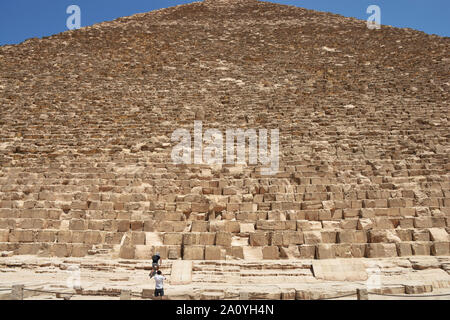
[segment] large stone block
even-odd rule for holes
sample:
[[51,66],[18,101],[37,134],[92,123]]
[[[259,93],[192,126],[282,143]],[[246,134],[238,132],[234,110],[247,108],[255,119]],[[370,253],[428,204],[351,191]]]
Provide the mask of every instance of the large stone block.
[[87,224],[86,220],[80,219],[72,219],[71,221],[70,219],[69,228],[71,230],[87,230],[87,228],[88,224]]
[[216,235],[216,243],[214,244],[222,246],[227,247],[231,246],[232,238],[232,234],[229,232],[217,232]]
[[397,257],[397,251],[396,244],[394,243],[371,243],[367,245],[367,249],[366,253],[368,258],[376,258],[393,257]]
[[258,220],[256,224],[256,229],[265,231],[284,230],[286,229],[286,223],[285,221],[271,220]]
[[334,245],[332,244],[318,244],[316,247],[316,253],[315,255],[316,259],[331,259],[335,257]]
[[84,233],[84,243],[92,245],[93,244],[99,244],[103,242],[101,232],[99,231],[87,231],[85,232]]
[[295,245],[299,245],[304,243],[304,240],[303,233],[299,231],[283,231],[282,234],[282,245],[284,246]]
[[216,242],[216,233],[214,232],[203,232],[199,234],[199,243],[197,244],[204,245],[214,245]]
[[450,255],[450,242],[434,242],[431,247],[431,252],[433,256],[446,256]]
[[264,259],[279,259],[279,248],[276,246],[265,246],[262,248],[263,258]]
[[9,241],[12,242],[34,242],[34,232],[31,230],[22,230],[14,229],[16,230],[11,230],[9,234]]
[[208,221],[192,221],[191,230],[191,232],[206,232],[208,231],[208,227],[209,225]]
[[37,255],[41,247],[39,243],[21,243],[15,253],[19,255]]
[[319,244],[323,242],[322,239],[322,235],[321,231],[304,231],[303,233],[304,239],[304,243],[307,244]]
[[263,232],[255,232],[249,234],[249,244],[252,246],[267,246],[269,242],[269,236],[267,233]]
[[204,259],[207,260],[224,260],[225,258],[225,250],[218,246],[205,246],[205,255]]
[[333,245],[334,253],[336,258],[352,258],[353,254],[352,253],[352,244],[348,243],[339,243],[341,244],[337,244]]
[[429,242],[414,242],[411,244],[412,248],[413,255],[424,255],[428,256],[431,255],[431,243]]
[[431,228],[433,227],[432,220],[430,216],[420,216],[414,218],[414,224],[415,228]]
[[8,242],[9,236],[9,230],[0,230],[0,242]]
[[36,235],[36,241],[39,242],[54,242],[56,238],[56,233],[55,231],[43,230],[39,230]]
[[88,256],[88,251],[91,247],[90,245],[80,244],[72,244],[72,248],[71,255],[73,257],[85,257],[87,254]]
[[255,224],[253,223],[240,223],[240,233],[245,234],[250,233],[255,231]]
[[146,243],[146,234],[145,232],[137,231],[133,231],[131,234],[131,244],[134,245],[145,245]]
[[366,252],[367,246],[366,244],[351,244],[351,247],[352,257],[357,258],[362,258],[366,256]]
[[53,244],[51,248],[51,254],[52,256],[61,257],[67,257],[71,256],[72,249],[72,245],[71,244],[67,244],[58,243],[54,244]]
[[397,253],[399,257],[406,256],[412,256],[412,250],[411,243],[405,242],[401,242],[396,244],[397,249]]
[[401,242],[401,240],[397,235],[395,231],[396,230],[383,229],[381,230],[370,230],[369,233],[369,242],[372,243],[397,243]]
[[445,228],[430,228],[429,231],[431,240],[433,241],[440,242],[446,242],[450,241],[450,237]]
[[121,246],[120,248],[119,257],[123,259],[135,259],[135,246],[127,245],[129,246]]
[[232,246],[230,249],[230,254],[233,258],[244,259],[244,254],[243,247],[241,246]]
[[191,246],[184,246],[183,249],[183,259],[186,260],[203,260],[204,258],[204,246],[197,245],[193,245]]
[[[165,233],[163,236],[163,244],[166,245],[181,245],[183,242],[183,236],[185,236],[181,233]],[[198,234],[194,234],[197,235],[198,237]]]
[[298,247],[299,249],[299,257],[302,259],[314,259],[315,257],[316,246],[314,245],[303,244]]

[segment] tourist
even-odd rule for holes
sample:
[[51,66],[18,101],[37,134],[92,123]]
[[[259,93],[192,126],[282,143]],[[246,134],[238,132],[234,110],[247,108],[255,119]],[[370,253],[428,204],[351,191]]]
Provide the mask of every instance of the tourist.
[[152,256],[152,272],[150,274],[150,278],[152,278],[155,274],[158,269],[159,271],[159,267],[162,263],[162,260],[158,251],[156,254]]
[[161,271],[159,269],[154,277],[155,279],[155,290],[154,294],[156,298],[160,297],[160,301],[163,298],[164,294],[163,282],[166,278],[163,276]]

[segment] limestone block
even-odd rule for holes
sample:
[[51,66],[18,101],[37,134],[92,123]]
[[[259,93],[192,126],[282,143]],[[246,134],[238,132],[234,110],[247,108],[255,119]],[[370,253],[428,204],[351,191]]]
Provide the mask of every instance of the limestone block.
[[431,255],[431,243],[429,242],[416,242],[418,241],[411,243],[413,255],[424,255],[428,256]]
[[446,242],[450,241],[450,237],[445,228],[430,228],[429,231],[431,240],[433,241],[440,242]]
[[[173,232],[169,233],[165,233],[163,236],[163,244],[166,245],[181,245],[183,242],[183,237],[187,237],[185,236],[189,234],[188,233],[184,234],[180,233]],[[198,237],[198,234],[196,233],[192,235],[194,235]]]
[[168,245],[167,257],[168,259],[173,260],[180,259],[182,256],[182,246],[178,245],[170,245],[169,247]]
[[286,228],[286,224],[285,221],[269,220],[258,220],[256,224],[256,229],[261,230],[268,230],[272,231],[277,230],[283,230]]
[[304,243],[304,237],[302,232],[298,231],[283,231],[282,234],[282,245],[284,246],[295,245],[299,245]]
[[125,245],[120,247],[119,257],[123,259],[135,259],[135,246],[127,245],[126,247]]
[[323,231],[321,232],[322,242],[325,243],[336,243],[337,241],[337,232],[335,231]]
[[207,232],[208,230],[208,225],[209,227],[208,221],[192,221],[191,232]]
[[100,231],[88,231],[84,232],[84,239],[83,243],[88,244],[99,244],[103,242],[102,239],[102,237]]
[[8,242],[9,236],[9,230],[0,230],[0,242]]
[[116,221],[117,225],[117,231],[120,232],[128,232],[130,229],[130,222],[129,220],[121,219],[123,220],[118,220]]
[[253,223],[240,223],[240,233],[250,233],[255,231],[255,224]]
[[303,244],[298,247],[299,249],[299,257],[302,259],[313,259],[315,258],[316,246],[314,245]]
[[397,251],[397,253],[399,257],[406,256],[412,256],[412,250],[411,243],[405,242],[399,242],[401,243],[396,243]]
[[225,250],[218,246],[205,246],[205,250],[204,255],[205,255],[204,259],[207,260],[224,260],[225,258]]
[[353,254],[352,253],[352,244],[348,243],[341,243],[333,245],[333,248],[335,255],[336,258],[352,258]]
[[57,242],[60,243],[68,243],[72,242],[72,232],[70,231],[58,231],[57,234]]
[[367,249],[366,253],[368,258],[377,258],[392,257],[396,257],[397,255],[396,243],[371,243],[367,245]]
[[205,246],[195,245],[192,245],[188,246],[184,246],[183,249],[183,259],[186,260],[203,260],[204,258],[204,256]]
[[334,245],[332,244],[319,244],[317,245],[316,246],[316,251],[315,255],[316,259],[331,259],[335,257]]
[[304,243],[307,244],[318,244],[322,243],[322,233],[319,231],[304,231],[303,233],[304,239]]
[[401,240],[402,241],[412,241],[413,237],[413,233],[412,230],[409,230],[397,229],[395,230],[397,235]]
[[322,228],[322,223],[319,221],[298,220],[297,220],[296,222],[298,231],[304,231],[321,230]]
[[351,244],[351,249],[352,257],[357,258],[362,258],[366,256],[366,252],[367,246],[366,244]]
[[430,234],[429,229],[414,229],[413,232],[413,241],[430,241]]
[[350,229],[355,230],[357,229],[358,221],[360,219],[345,219],[340,221],[340,227],[343,229]]
[[263,259],[279,259],[279,250],[278,246],[264,246],[262,249]]
[[71,230],[87,230],[87,223],[85,220],[79,219],[72,219],[71,221],[70,219],[69,228]]
[[226,221],[218,220],[214,220],[216,221],[210,221],[209,224],[209,231],[212,232],[217,232],[222,231],[226,232]]
[[239,233],[240,231],[240,225],[239,221],[226,221],[225,226],[225,230],[226,232],[235,233]]
[[267,233],[263,232],[255,232],[249,234],[249,244],[252,246],[267,246],[269,242],[269,236]]
[[450,255],[450,242],[434,242],[431,246],[431,252],[433,256],[446,256]]
[[217,232],[216,235],[216,245],[227,247],[231,246],[232,238],[232,234],[229,232]]
[[144,222],[139,220],[135,220],[130,222],[130,227],[132,231],[143,231],[144,227]]
[[410,229],[414,228],[414,218],[412,217],[406,217],[408,218],[404,218],[400,219],[399,223],[401,228],[404,229]]
[[78,244],[72,244],[72,248],[71,255],[73,257],[83,257],[87,255],[88,255],[88,251],[91,247],[90,245],[80,244],[76,243]]
[[61,257],[67,257],[71,256],[72,246],[71,244],[56,243],[52,245],[51,250],[51,254],[52,256]]
[[401,239],[399,238],[394,230],[384,229],[380,230],[370,230],[369,233],[369,242],[374,243],[397,243],[401,242]]
[[270,245],[275,246],[279,246],[283,245],[283,233],[284,232],[280,231],[269,232],[269,241]]
[[36,241],[39,242],[54,242],[56,238],[56,233],[55,231],[43,230],[39,230],[36,235]]
[[340,229],[340,223],[337,221],[322,221],[322,228],[325,230],[331,230],[335,231]]
[[15,254],[22,255],[34,255],[38,254],[40,248],[40,244],[38,243],[22,243],[20,244],[19,245],[18,250],[16,250]]
[[418,284],[414,285],[405,285],[405,293],[408,294],[420,294],[429,293],[433,291],[433,286],[431,285],[421,284]]
[[9,241],[12,242],[34,242],[34,234],[32,230],[22,230],[14,229],[16,230],[11,230],[9,234]]
[[243,247],[241,246],[232,246],[231,249],[230,254],[233,258],[244,259],[244,254]]
[[146,243],[146,234],[145,232],[137,231],[133,231],[131,234],[131,244],[134,245],[145,245]]
[[385,217],[376,217],[373,219],[374,225],[373,229],[394,229],[394,226],[392,222],[389,218]]
[[432,220],[430,216],[420,216],[414,218],[414,224],[415,228],[431,228],[433,227]]
[[198,244],[203,245],[214,245],[216,242],[216,233],[214,232],[202,232],[201,234],[200,232]]
[[374,224],[372,220],[368,218],[362,218],[358,220],[357,227],[358,230],[369,230],[373,228]]

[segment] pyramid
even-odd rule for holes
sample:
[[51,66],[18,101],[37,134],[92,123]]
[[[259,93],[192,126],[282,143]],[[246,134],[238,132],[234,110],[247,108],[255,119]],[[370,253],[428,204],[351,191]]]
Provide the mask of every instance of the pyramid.
[[[156,251],[169,260],[242,260],[247,261],[358,258],[396,258],[414,256],[448,256],[450,250],[449,101],[449,39],[412,30],[384,26],[379,30],[368,30],[365,21],[268,2],[207,0],[131,16],[40,39],[30,39],[18,45],[0,47],[0,251],[15,255],[32,255],[44,257],[81,257],[95,255],[126,259],[149,259]],[[193,134],[195,123],[201,122],[204,130],[251,129],[279,130],[279,164],[275,174],[263,175],[261,163],[177,164],[172,161],[173,132],[180,128]]]

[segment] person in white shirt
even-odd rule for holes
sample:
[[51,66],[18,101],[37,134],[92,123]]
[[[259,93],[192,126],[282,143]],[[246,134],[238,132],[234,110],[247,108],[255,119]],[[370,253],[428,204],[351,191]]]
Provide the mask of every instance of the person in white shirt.
[[159,269],[154,277],[155,281],[155,290],[154,294],[156,298],[160,297],[161,300],[164,295],[164,292],[163,283],[166,278],[163,276],[161,271]]

